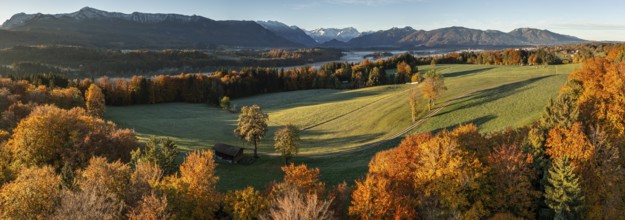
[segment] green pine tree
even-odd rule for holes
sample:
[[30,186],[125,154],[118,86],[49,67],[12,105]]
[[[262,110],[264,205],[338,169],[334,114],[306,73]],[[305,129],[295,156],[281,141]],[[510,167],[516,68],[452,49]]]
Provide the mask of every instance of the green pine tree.
[[554,101],[550,99],[548,105],[545,109],[542,116],[541,121],[542,126],[546,128],[552,128],[559,125],[563,127],[570,128],[579,117],[579,110],[576,104],[576,99],[570,95],[565,94],[559,97]]
[[545,188],[545,202],[554,212],[554,219],[562,220],[567,219],[579,219],[582,207],[582,202],[584,198],[581,189],[579,179],[575,173],[573,167],[568,159],[558,158],[553,163],[551,168],[549,169],[548,184]]

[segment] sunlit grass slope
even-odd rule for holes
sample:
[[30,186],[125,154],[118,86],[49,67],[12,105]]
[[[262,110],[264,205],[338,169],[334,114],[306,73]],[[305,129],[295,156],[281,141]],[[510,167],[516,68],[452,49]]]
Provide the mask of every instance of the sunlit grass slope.
[[[291,123],[303,129],[300,156],[295,158],[294,162],[320,168],[323,180],[332,184],[344,180],[351,181],[360,177],[367,169],[367,164],[376,151],[393,147],[397,140],[376,148],[344,154],[321,157],[309,157],[305,155],[320,155],[352,149],[390,137],[411,124],[406,92],[416,85],[393,85],[345,91],[335,90],[308,90],[261,95],[232,101],[238,107],[257,103],[269,114],[270,128],[260,147],[261,152],[273,153],[273,134],[280,125]],[[438,130],[455,126],[461,123],[476,123],[484,131],[492,131],[508,127],[522,126],[538,118],[549,98],[555,97],[567,76],[578,65],[566,65],[542,67],[463,65],[440,65],[435,68],[444,74],[448,89],[438,101],[438,105],[449,102],[448,106],[413,132]],[[170,103],[166,104],[119,107],[108,107],[106,117],[125,127],[134,128],[142,140],[150,136],[171,137],[185,150],[209,147],[218,142],[246,146],[233,135],[237,115],[203,104]],[[281,159],[264,155],[252,165],[237,165],[221,164],[216,172],[220,177],[220,189],[235,189],[250,185],[261,187],[268,182],[281,177]],[[420,70],[424,72],[434,67],[421,65]]]

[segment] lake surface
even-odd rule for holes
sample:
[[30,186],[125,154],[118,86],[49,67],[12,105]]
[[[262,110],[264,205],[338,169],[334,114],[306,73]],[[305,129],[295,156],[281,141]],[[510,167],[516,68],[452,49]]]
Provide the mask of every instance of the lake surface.
[[383,59],[387,59],[394,56],[406,53],[419,57],[423,57],[441,55],[452,52],[456,52],[460,50],[429,49],[428,49],[426,50],[397,50],[383,51],[385,50],[377,51],[347,51],[343,52],[343,56],[338,60],[318,62],[310,63],[302,65],[281,67],[286,69],[291,68],[306,67],[304,66],[312,67],[318,69],[325,64],[333,62],[337,62],[358,63],[365,60],[364,56],[379,52],[384,53],[388,53],[393,54],[388,56],[383,56],[374,58],[370,57],[367,59],[372,60]]

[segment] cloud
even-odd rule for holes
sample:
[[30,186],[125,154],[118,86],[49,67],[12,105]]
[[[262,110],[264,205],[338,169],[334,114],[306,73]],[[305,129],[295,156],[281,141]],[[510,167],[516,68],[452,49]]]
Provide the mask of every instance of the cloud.
[[344,4],[359,5],[374,6],[385,5],[402,3],[417,2],[423,2],[426,0],[328,0],[328,2],[338,4]]
[[625,30],[625,25],[602,24],[592,24],[586,23],[588,24],[557,24],[551,25],[551,29],[561,29],[582,30],[592,30],[611,31],[616,31]]

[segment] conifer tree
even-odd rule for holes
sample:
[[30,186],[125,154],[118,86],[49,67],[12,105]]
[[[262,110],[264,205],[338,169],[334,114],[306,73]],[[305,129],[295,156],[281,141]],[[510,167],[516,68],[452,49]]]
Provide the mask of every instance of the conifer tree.
[[548,184],[545,189],[545,202],[554,212],[554,219],[579,219],[582,208],[583,197],[580,185],[580,180],[574,172],[574,168],[567,158],[557,158],[553,163],[552,167],[549,169]]

